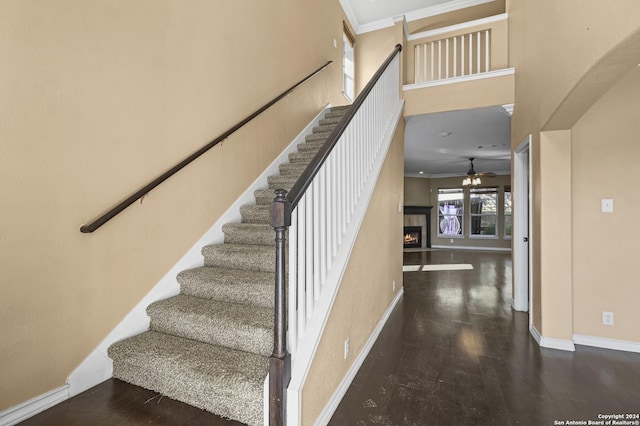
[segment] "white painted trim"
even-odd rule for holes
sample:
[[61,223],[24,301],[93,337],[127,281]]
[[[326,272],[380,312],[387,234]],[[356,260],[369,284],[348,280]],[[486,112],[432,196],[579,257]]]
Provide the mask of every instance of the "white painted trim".
[[67,380],[69,387],[69,397],[74,396],[112,377],[112,362],[107,353],[107,348],[114,343],[123,339],[143,332],[149,329],[150,321],[145,309],[152,303],[178,294],[180,289],[176,278],[179,273],[185,270],[203,266],[204,262],[201,252],[202,247],[209,244],[219,244],[224,242],[223,224],[241,222],[240,206],[254,202],[254,191],[268,186],[268,176],[279,172],[279,165],[288,161],[288,154],[297,151],[297,144],[305,142],[305,136],[312,133],[313,127],[317,126],[327,110],[332,105],[328,104],[306,127],[227,210],[214,224],[165,275],[151,290],[103,340],[69,376]]
[[376,161],[371,167],[369,176],[361,192],[362,202],[357,205],[352,215],[352,220],[334,257],[333,264],[327,275],[325,285],[327,297],[320,298],[314,308],[315,311],[327,313],[321,317],[317,315],[307,323],[305,337],[301,338],[297,353],[293,356],[302,361],[292,362],[292,370],[291,381],[287,390],[287,424],[293,426],[299,425],[301,421],[302,391],[320,341],[314,336],[321,336],[327,321],[350,257],[354,245],[378,179],[383,164],[387,157],[387,153],[403,113],[404,101],[399,100],[388,127],[383,137],[384,141],[381,145],[381,151]]
[[401,286],[395,297],[380,320],[362,349],[339,385],[334,392],[317,419],[313,424],[320,426],[328,424],[343,397],[347,391],[360,368],[376,341],[396,306],[403,296],[404,291]]
[[[531,289],[532,282],[531,259],[532,250],[531,231],[531,204],[530,200],[531,162],[531,137],[529,134],[518,146],[513,153],[513,164],[514,170],[512,194],[514,194],[513,211],[512,217],[516,218],[513,224],[512,238],[513,256],[513,287],[514,307],[515,311],[529,312],[529,320],[531,324],[533,315],[531,299],[533,295]],[[522,241],[525,237],[529,240],[526,244]],[[526,198],[520,195],[526,193]]]
[[[429,7],[407,13],[403,15],[405,20],[409,22],[458,10],[483,4],[490,2],[495,0],[453,0],[442,4]],[[358,23],[356,16],[348,1],[344,0],[339,0],[345,13],[350,21],[357,34],[358,35],[394,26],[394,20],[399,17],[388,17],[360,25],[353,25]],[[407,30],[406,35],[410,34]]]
[[494,1],[495,0],[454,0],[407,13],[406,15],[409,22],[434,16],[445,13],[456,11],[462,9],[476,6]]
[[465,250],[488,251],[511,252],[511,248],[492,247],[464,246],[459,246],[437,245],[432,245],[432,248],[437,249],[442,249]]
[[357,32],[358,35],[379,30],[395,26],[394,19],[391,17],[386,18],[364,24],[359,26]]
[[38,414],[55,405],[68,399],[69,398],[68,385],[66,385],[53,390],[35,397],[20,404],[0,412],[0,426],[11,426],[16,424]]
[[541,336],[540,334],[533,324],[530,324],[529,329],[530,333],[538,345],[540,346],[541,340]]
[[354,31],[358,34],[359,23],[355,13],[352,8],[350,2],[347,0],[338,0],[340,5],[341,6],[346,17]]
[[515,74],[515,68],[505,68],[507,69],[496,70],[487,72],[444,79],[433,81],[418,83],[403,85],[403,91],[416,90],[425,88],[472,81],[505,76]]
[[533,324],[531,324],[529,329],[531,334],[540,347],[560,350],[567,351],[575,352],[575,346],[573,341],[569,340],[553,338],[544,337],[540,335],[540,334]]
[[437,36],[478,26],[489,24],[508,19],[508,14],[506,13],[491,16],[475,20],[436,29],[412,34],[407,36],[407,40],[410,41]]
[[640,353],[640,342],[629,341],[613,339],[591,336],[574,334],[572,337],[575,344],[595,347],[630,352]]

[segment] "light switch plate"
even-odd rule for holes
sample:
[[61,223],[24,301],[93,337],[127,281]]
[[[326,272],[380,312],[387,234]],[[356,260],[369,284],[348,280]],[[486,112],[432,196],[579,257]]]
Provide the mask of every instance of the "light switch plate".
[[601,211],[604,213],[612,213],[613,211],[613,199],[602,199],[601,202]]

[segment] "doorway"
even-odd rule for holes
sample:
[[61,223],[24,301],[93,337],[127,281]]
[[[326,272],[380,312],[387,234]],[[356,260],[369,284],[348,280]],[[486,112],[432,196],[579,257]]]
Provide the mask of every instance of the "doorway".
[[531,134],[514,150],[514,206],[513,262],[514,274],[513,308],[517,311],[529,312],[529,321],[531,322],[532,314],[530,310],[531,286],[531,242],[530,238],[531,220],[531,195],[530,191],[531,173],[531,158],[530,154]]

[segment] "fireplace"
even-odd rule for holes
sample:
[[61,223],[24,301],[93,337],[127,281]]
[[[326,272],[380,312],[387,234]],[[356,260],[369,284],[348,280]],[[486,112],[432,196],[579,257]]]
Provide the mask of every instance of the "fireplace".
[[404,236],[403,238],[404,248],[422,248],[422,226],[404,226]]

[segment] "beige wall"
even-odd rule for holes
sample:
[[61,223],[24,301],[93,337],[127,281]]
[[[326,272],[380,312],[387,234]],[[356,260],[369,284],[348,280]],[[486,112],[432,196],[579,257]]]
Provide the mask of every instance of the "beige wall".
[[[438,238],[437,203],[439,188],[461,188],[462,177],[444,178],[426,178],[404,177],[405,193],[405,206],[433,206],[431,214],[432,245],[463,247],[486,247],[506,249],[511,249],[511,238],[504,238],[504,217],[502,209],[498,215],[498,238],[468,238],[470,218],[468,207],[464,212],[464,237],[455,237],[451,243],[451,238]],[[483,178],[483,184],[499,188],[498,204],[502,205],[504,201],[504,187],[511,184],[511,175],[501,175],[494,178]],[[465,194],[466,206],[468,206],[468,190]]]
[[505,0],[495,0],[483,4],[433,16],[409,22],[407,25],[411,34],[435,29],[470,21],[503,13],[505,12]]
[[[569,338],[570,332],[604,337],[614,335],[623,340],[638,340],[637,334],[624,332],[625,328],[605,329],[595,324],[601,321],[601,310],[594,312],[597,296],[586,296],[586,292],[576,293],[578,288],[583,288],[582,273],[576,270],[576,263],[583,264],[583,246],[578,251],[575,243],[587,241],[592,231],[575,225],[581,222],[583,199],[576,200],[576,190],[581,187],[574,181],[579,172],[587,169],[589,161],[576,156],[576,143],[572,128],[578,120],[588,120],[584,114],[612,85],[637,64],[640,53],[640,3],[630,0],[617,1],[614,6],[600,2],[585,2],[577,0],[538,2],[508,1],[507,6],[509,17],[509,65],[516,68],[515,105],[512,121],[512,147],[517,146],[527,135],[532,134],[532,224],[533,324],[546,337]],[[562,232],[553,232],[552,217],[571,211],[571,233],[564,226]],[[625,285],[608,276],[606,280],[611,292],[617,294]],[[572,269],[558,261],[558,248],[569,250],[563,257],[572,259]],[[625,248],[607,244],[607,254],[624,256]],[[597,175],[616,174],[617,168],[602,167],[599,163]],[[568,184],[573,198],[558,210],[558,200],[567,198]],[[627,113],[623,106],[611,106],[611,115]],[[573,316],[558,314],[557,309],[573,310]],[[622,313],[632,309],[624,305],[615,305]],[[609,145],[606,137],[593,144]],[[572,287],[570,302],[567,284]],[[567,138],[572,139],[570,151],[567,144]],[[594,191],[592,197],[605,198]],[[563,285],[553,285],[561,280]],[[590,175],[596,169],[589,168]]]
[[[0,71],[0,195],[0,264],[3,292],[0,303],[0,410],[63,385],[70,373],[228,207],[316,113],[327,103],[341,104],[341,43],[334,49],[332,39],[341,40],[343,14],[337,1],[218,3],[194,1],[187,6],[167,0],[120,2],[7,0],[0,3]],[[219,134],[266,101],[331,58],[335,63],[326,72],[167,182],[92,235],[80,234],[80,227]]]
[[[573,127],[571,148],[572,208],[573,254],[572,258],[574,310],[574,332],[577,334],[640,342],[640,312],[637,305],[639,290],[638,274],[636,269],[640,228],[637,224],[638,211],[640,207],[638,196],[637,175],[640,146],[637,139],[640,134],[640,122],[637,114],[640,109],[640,68],[635,67],[606,93]],[[614,199],[614,213],[606,214],[601,212],[601,201],[604,197]],[[602,311],[614,312],[615,322],[614,327],[602,325]]]
[[411,90],[404,90],[403,95],[405,102],[405,116],[424,114],[499,105],[512,104],[514,100],[514,74],[509,75],[435,86]]
[[[403,198],[404,120],[401,120],[391,145],[357,239],[337,296],[307,379],[302,396],[303,410],[303,425],[310,425],[314,423],[367,341],[402,284],[402,244],[401,239],[403,214],[397,210]],[[345,360],[343,356],[344,340],[350,339],[351,355]],[[395,292],[391,289],[394,280],[396,284]]]
[[397,31],[395,27],[389,27],[381,30],[362,34],[356,37],[355,61],[356,81],[356,93],[360,93],[373,75],[399,42],[397,36]]

